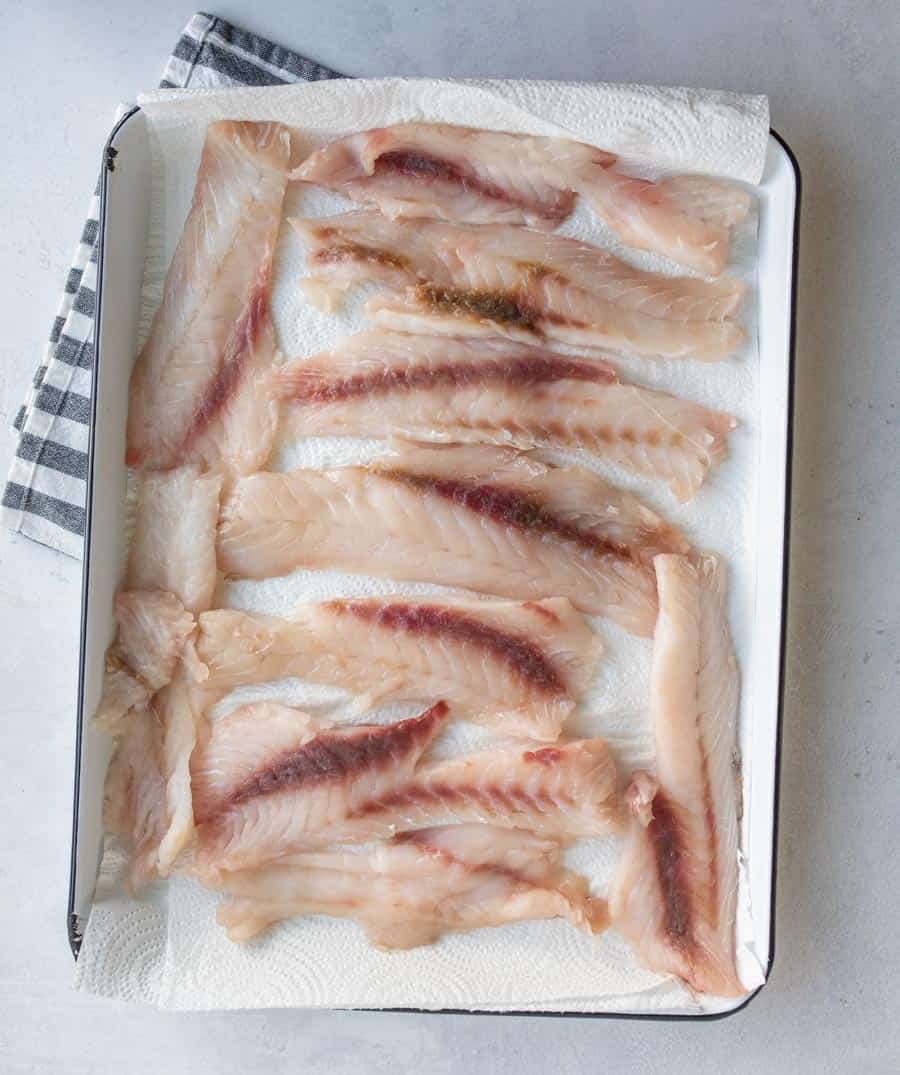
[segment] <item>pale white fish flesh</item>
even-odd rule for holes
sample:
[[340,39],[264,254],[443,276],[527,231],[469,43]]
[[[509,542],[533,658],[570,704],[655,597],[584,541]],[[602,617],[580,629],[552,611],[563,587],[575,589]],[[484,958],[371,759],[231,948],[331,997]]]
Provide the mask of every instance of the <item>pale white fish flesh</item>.
[[122,658],[117,654],[115,646],[111,646],[105,657],[103,682],[101,699],[91,721],[93,726],[112,735],[119,735],[124,728],[126,717],[134,710],[144,709],[149,704],[151,692]]
[[291,178],[333,189],[359,203],[375,205],[388,216],[429,217],[473,223],[502,222],[552,230],[570,216],[579,193],[586,198],[598,215],[624,243],[666,255],[677,262],[707,274],[718,274],[728,262],[729,230],[747,215],[751,198],[739,185],[698,175],[677,176],[654,183],[625,176],[614,167],[616,157],[604,150],[568,139],[482,130],[445,124],[407,123],[351,134],[320,148],[291,173]]
[[712,466],[726,458],[728,433],[738,424],[732,416],[669,394],[620,382],[614,368],[597,360],[587,360],[500,338],[469,339],[413,335],[375,329],[350,336],[332,350],[282,366],[275,375],[275,389],[282,401],[283,420],[294,435],[401,436],[430,441],[485,441],[525,448],[543,445],[580,447],[627,470],[666,481],[679,501],[691,500]]
[[447,722],[450,710],[440,701],[418,716],[388,725],[345,725],[332,727],[288,706],[266,702],[247,704],[211,724],[208,737],[192,759],[191,774],[198,833],[197,866],[202,875],[237,869],[274,859],[309,844],[320,831],[340,822],[373,798],[383,797],[409,780],[419,759]]
[[590,681],[602,647],[570,602],[562,598],[525,602],[398,598],[342,599],[296,607],[287,619],[230,610],[215,610],[201,615],[197,647],[201,659],[210,670],[209,687],[216,690],[292,677],[343,687],[359,696],[360,709],[384,700],[422,701],[443,697],[460,716],[511,734],[552,742]]
[[586,879],[562,867],[559,844],[530,833],[475,823],[412,831],[363,851],[330,851],[298,853],[279,862],[253,870],[224,875],[217,887],[228,895],[217,910],[217,919],[233,941],[246,941],[274,923],[303,915],[320,914],[352,919],[360,925],[370,943],[379,948],[406,949],[430,943],[445,934],[529,920],[560,918],[589,933],[599,933],[609,924],[605,901],[591,896]]
[[156,692],[172,680],[178,660],[196,625],[194,616],[186,610],[178,597],[165,591],[126,590],[117,593],[114,604],[114,614],[118,625],[117,652],[151,692]]
[[277,350],[269,309],[272,257],[278,232],[290,154],[290,131],[278,123],[222,121],[208,126],[191,207],[165,280],[162,299],[147,340],[135,364],[131,382],[126,457],[128,465],[162,470],[194,461],[240,474],[256,470],[268,460],[275,431],[276,411],[268,389],[268,376]]
[[219,568],[235,577],[263,578],[282,575],[299,567],[323,568],[456,586],[522,601],[562,595],[586,613],[608,616],[632,633],[651,636],[658,606],[651,558],[659,551],[687,551],[682,535],[636,499],[579,466],[555,467],[511,449],[474,445],[406,446],[365,466],[257,474],[239,480],[224,506],[218,544]]
[[551,340],[592,349],[602,348],[641,355],[716,360],[726,357],[743,341],[744,333],[733,320],[743,296],[743,284],[726,278],[710,282],[696,278],[668,277],[638,270],[594,246],[576,240],[509,225],[467,225],[428,221],[390,220],[375,212],[360,211],[329,218],[290,220],[307,245],[307,266],[315,300],[330,298],[360,281],[375,280],[390,287],[390,294],[373,298],[366,308],[384,327],[452,334],[499,334],[529,342]]
[[202,719],[195,691],[185,679],[177,675],[175,680],[163,688],[148,704],[133,708],[124,724],[106,776],[104,807],[104,825],[107,830],[120,838],[130,848],[131,858],[127,876],[127,888],[135,894],[154,878],[167,875],[178,855],[193,835],[189,761],[196,742],[198,722]]
[[163,590],[174,594],[189,612],[196,613],[210,607],[217,580],[215,544],[222,476],[218,474],[201,474],[199,466],[189,465],[164,473],[143,475],[140,480],[135,525],[126,575],[126,588],[134,590]]
[[253,867],[291,853],[337,843],[359,843],[433,825],[477,821],[535,832],[552,839],[568,840],[602,835],[616,828],[620,821],[615,764],[602,739],[574,740],[552,745],[534,744],[465,755],[419,767],[417,762],[447,720],[448,708],[441,702],[419,717],[391,725],[322,727],[310,718],[273,702],[247,705],[211,725],[210,736],[191,764],[198,825],[197,868],[202,877]]
[[704,554],[695,565],[681,556],[658,556],[656,562],[661,608],[655,635],[651,679],[651,715],[656,746],[656,775],[635,773],[626,799],[632,815],[630,838],[611,893],[610,908],[613,922],[649,969],[677,976],[696,992],[733,997],[747,992],[738,977],[735,961],[735,931],[738,873],[738,822],[739,766],[737,743],[738,672],[727,625],[725,568],[719,558]]

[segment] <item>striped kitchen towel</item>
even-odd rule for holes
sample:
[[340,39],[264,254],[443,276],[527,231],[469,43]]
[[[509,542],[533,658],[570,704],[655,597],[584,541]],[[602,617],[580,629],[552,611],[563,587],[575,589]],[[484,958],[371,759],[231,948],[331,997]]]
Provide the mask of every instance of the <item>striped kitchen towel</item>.
[[[20,436],[2,500],[2,520],[11,529],[75,557],[81,557],[83,546],[92,373],[99,197],[96,191],[43,357],[26,400],[13,423]],[[162,88],[218,88],[240,85],[269,85],[342,77],[336,72],[212,15],[198,13],[191,18],[167,63],[161,83]]]

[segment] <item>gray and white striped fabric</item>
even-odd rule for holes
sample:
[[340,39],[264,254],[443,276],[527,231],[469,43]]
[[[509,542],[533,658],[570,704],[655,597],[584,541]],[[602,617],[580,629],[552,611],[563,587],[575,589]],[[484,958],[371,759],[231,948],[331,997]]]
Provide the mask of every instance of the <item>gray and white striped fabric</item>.
[[[46,348],[27,398],[13,423],[20,436],[2,499],[2,521],[13,530],[77,558],[81,556],[83,548],[92,377],[99,199],[95,193]],[[212,15],[198,13],[191,18],[167,63],[161,83],[162,88],[268,85],[342,77],[338,73]]]

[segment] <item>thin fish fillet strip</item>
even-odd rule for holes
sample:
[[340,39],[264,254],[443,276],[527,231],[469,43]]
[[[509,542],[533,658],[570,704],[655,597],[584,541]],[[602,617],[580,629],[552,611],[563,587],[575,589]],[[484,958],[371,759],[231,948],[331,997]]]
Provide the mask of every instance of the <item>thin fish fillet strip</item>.
[[196,690],[185,677],[178,675],[147,703],[133,708],[124,724],[106,776],[104,804],[104,824],[107,831],[117,836],[129,847],[131,856],[126,882],[131,893],[137,893],[155,877],[166,876],[194,833],[191,787],[189,764],[197,739],[202,714]]
[[283,856],[316,840],[316,834],[340,822],[373,798],[379,799],[409,781],[420,758],[445,725],[450,713],[445,703],[438,702],[419,716],[390,725],[347,725],[331,727],[298,710],[269,702],[248,704],[211,724],[209,735],[190,763],[198,831],[197,866],[202,875],[243,868]]
[[639,249],[657,252],[706,275],[717,275],[727,263],[731,229],[749,213],[750,196],[736,184],[696,175],[677,176],[654,183],[624,175],[614,167],[616,158],[607,152],[572,140],[475,129],[444,124],[406,123],[348,135],[319,149],[290,174],[292,179],[327,187],[359,203],[374,205],[389,217],[431,217],[473,223],[502,222],[552,230],[569,216],[580,193],[621,240]]
[[695,278],[667,277],[637,270],[588,243],[504,224],[476,226],[429,221],[392,221],[375,212],[359,211],[328,218],[289,221],[306,244],[308,277],[304,283],[309,298],[328,309],[341,292],[362,281],[377,280],[391,291],[370,301],[367,310],[384,327],[439,333],[446,334],[500,334],[526,341],[552,340],[593,349],[604,348],[641,355],[716,360],[726,357],[743,341],[744,333],[733,320],[742,299],[743,284],[726,278],[711,282]]
[[205,877],[256,866],[291,853],[337,843],[362,843],[437,824],[477,822],[527,830],[559,841],[602,835],[620,825],[616,769],[608,748],[602,739],[574,740],[552,746],[511,747],[465,755],[419,767],[419,759],[446,723],[449,708],[440,702],[419,717],[384,726],[351,725],[323,728],[304,714],[273,703],[255,703],[213,723],[210,738],[195,758],[192,769],[198,824],[197,870]]
[[564,598],[532,603],[459,600],[421,600],[405,598],[338,600],[296,607],[288,619],[229,610],[214,610],[201,615],[197,649],[210,674],[208,686],[216,690],[292,677],[342,687],[356,694],[359,711],[385,700],[420,701],[443,697],[465,718],[511,734],[551,741],[558,737],[563,723],[591,679],[602,648],[584,620]]
[[239,480],[224,506],[218,544],[219,567],[233,577],[262,578],[283,575],[299,567],[327,568],[456,586],[522,601],[564,596],[583,612],[611,617],[629,632],[650,636],[655,622],[657,602],[651,559],[659,551],[687,551],[683,537],[635,498],[578,466],[557,468],[513,450],[481,445],[433,446],[401,446],[395,454],[364,466],[258,474]]
[[475,823],[418,830],[357,852],[344,850],[300,853],[254,870],[225,875],[217,887],[228,895],[217,910],[217,919],[233,941],[246,941],[274,923],[301,915],[322,914],[353,919],[361,926],[369,942],[379,948],[406,949],[430,943],[444,934],[537,919],[560,918],[589,933],[599,933],[608,923],[605,901],[590,896],[586,880],[562,867],[559,844],[526,832]]
[[738,976],[735,961],[735,925],[738,872],[738,821],[739,771],[736,730],[738,699],[738,673],[727,626],[725,569],[718,557],[704,554],[695,565],[681,556],[660,556],[655,560],[660,594],[660,614],[655,636],[651,681],[651,714],[656,744],[656,774],[635,773],[626,798],[632,815],[630,839],[610,896],[611,919],[649,969],[677,976],[696,992],[732,997],[746,992]]
[[266,380],[277,350],[269,310],[272,255],[279,228],[290,154],[290,132],[280,124],[223,121],[209,125],[198,172],[193,201],[165,280],[162,300],[148,338],[136,362],[131,381],[126,457],[129,465],[163,470],[192,461],[242,474],[260,468],[268,458],[275,430],[276,413]]
[[330,351],[283,366],[275,373],[275,391],[282,401],[283,422],[294,435],[403,436],[425,441],[484,441],[524,448],[546,445],[580,447],[627,470],[666,481],[679,501],[691,500],[712,466],[726,458],[728,433],[738,424],[732,416],[666,393],[622,383],[611,366],[504,339],[465,339],[412,335],[375,329],[350,336]]

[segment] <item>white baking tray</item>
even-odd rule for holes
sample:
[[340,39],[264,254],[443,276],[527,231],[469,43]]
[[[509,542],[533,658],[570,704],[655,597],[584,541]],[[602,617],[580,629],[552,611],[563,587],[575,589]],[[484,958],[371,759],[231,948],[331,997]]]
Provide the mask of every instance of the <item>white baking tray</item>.
[[[124,449],[129,377],[136,348],[151,197],[151,163],[146,121],[140,109],[134,109],[115,126],[104,153],[95,334],[93,417],[89,460],[78,702],[74,816],[67,932],[76,959],[91,906],[102,850],[102,803],[104,778],[112,747],[109,737],[90,728],[89,719],[101,696],[104,654],[113,637],[112,603],[125,566],[125,480]],[[795,289],[800,183],[799,167],[786,143],[772,131],[759,195],[758,300],[759,399],[759,496],[753,678],[742,686],[751,699],[749,737],[744,740],[753,779],[745,790],[745,844],[757,955],[768,978],[774,951],[774,891],[779,749],[782,702],[788,549]],[[750,998],[727,1002],[702,1017],[728,1014],[744,1006]],[[697,1012],[673,1011],[639,1016],[697,1018]]]

